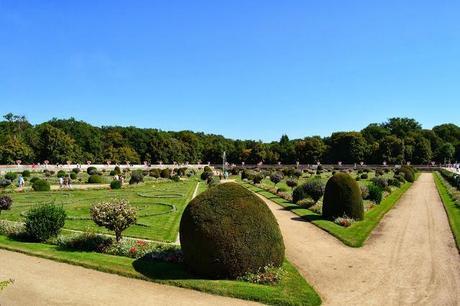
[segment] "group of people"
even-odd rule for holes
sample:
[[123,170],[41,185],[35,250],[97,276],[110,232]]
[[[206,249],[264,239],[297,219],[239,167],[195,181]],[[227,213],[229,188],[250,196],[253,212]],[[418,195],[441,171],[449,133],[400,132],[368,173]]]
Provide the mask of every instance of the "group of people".
[[70,177],[68,176],[64,176],[66,177],[59,177],[59,184],[61,189],[64,188],[71,189],[72,187],[72,182]]

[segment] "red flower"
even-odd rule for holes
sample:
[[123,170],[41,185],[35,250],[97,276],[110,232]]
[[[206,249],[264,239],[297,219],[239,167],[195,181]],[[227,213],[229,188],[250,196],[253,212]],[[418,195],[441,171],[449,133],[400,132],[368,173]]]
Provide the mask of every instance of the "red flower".
[[135,254],[137,251],[137,250],[134,246],[132,247],[131,247],[129,251],[131,254]]

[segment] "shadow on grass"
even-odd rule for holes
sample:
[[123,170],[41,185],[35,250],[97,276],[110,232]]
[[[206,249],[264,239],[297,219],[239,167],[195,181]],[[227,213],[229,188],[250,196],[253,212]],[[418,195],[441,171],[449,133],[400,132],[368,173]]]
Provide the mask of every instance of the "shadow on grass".
[[194,279],[198,279],[186,271],[185,265],[178,263],[172,263],[148,259],[141,257],[133,262],[132,265],[135,270],[146,277],[153,280],[177,280]]

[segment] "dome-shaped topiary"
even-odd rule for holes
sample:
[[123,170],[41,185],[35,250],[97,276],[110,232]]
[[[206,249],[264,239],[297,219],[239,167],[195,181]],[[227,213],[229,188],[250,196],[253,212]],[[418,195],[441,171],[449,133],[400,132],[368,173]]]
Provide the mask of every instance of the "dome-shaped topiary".
[[50,185],[48,181],[42,179],[38,179],[37,181],[36,179],[32,186],[33,190],[36,191],[50,191]]
[[255,272],[268,265],[279,266],[283,263],[285,251],[283,239],[277,222],[272,213],[262,200],[245,188],[235,183],[224,183],[211,188],[199,195],[189,203],[183,214],[180,225],[180,239],[185,263],[193,273],[210,278],[235,278],[249,272]]
[[334,219],[338,217],[342,217],[346,215],[348,217],[357,220],[363,220],[364,210],[360,188],[357,182],[349,175],[345,173],[337,173],[329,179],[326,185],[323,201],[323,205],[322,212],[324,217],[328,219]]

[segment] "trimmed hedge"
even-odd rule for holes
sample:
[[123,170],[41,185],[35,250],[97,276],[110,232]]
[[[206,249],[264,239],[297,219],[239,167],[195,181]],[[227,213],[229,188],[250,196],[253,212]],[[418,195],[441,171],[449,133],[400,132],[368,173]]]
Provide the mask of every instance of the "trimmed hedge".
[[278,267],[283,263],[285,250],[283,239],[277,222],[270,210],[261,199],[245,188],[235,183],[224,183],[209,189],[199,195],[189,203],[184,212],[180,224],[180,239],[185,263],[191,272],[200,276],[214,279],[229,278],[234,279],[248,272],[255,273],[265,266],[272,265]]
[[110,188],[113,189],[121,189],[122,185],[121,181],[119,180],[113,180],[110,184]]
[[171,176],[171,170],[168,168],[164,168],[166,169],[162,169],[160,172],[160,176],[161,178],[165,178],[169,179]]
[[27,235],[35,240],[40,241],[45,241],[52,237],[58,236],[57,235],[65,224],[66,214],[62,206],[56,206],[52,204],[44,204],[39,206],[28,211],[25,222],[25,228]]
[[4,178],[8,180],[13,181],[17,178],[17,174],[14,172],[9,172],[5,174],[4,177]]
[[292,195],[293,197],[293,202],[296,203],[308,197],[309,196],[310,197],[316,202],[323,196],[325,188],[324,183],[320,180],[322,179],[313,179],[295,188]]
[[100,184],[104,183],[104,180],[102,176],[95,174],[94,175],[90,175],[88,179],[88,183],[93,184]]
[[337,173],[329,179],[326,185],[323,203],[322,213],[325,218],[332,220],[338,217],[342,217],[346,216],[358,220],[362,220],[364,215],[364,210],[360,188],[357,182],[349,175],[345,173]]
[[98,173],[97,168],[93,166],[91,166],[87,168],[87,174],[92,175],[94,175]]
[[30,177],[31,173],[31,171],[27,170],[25,170],[22,172],[22,176],[25,177]]
[[50,191],[50,185],[48,181],[42,179],[38,179],[33,182],[32,187],[34,191]]

